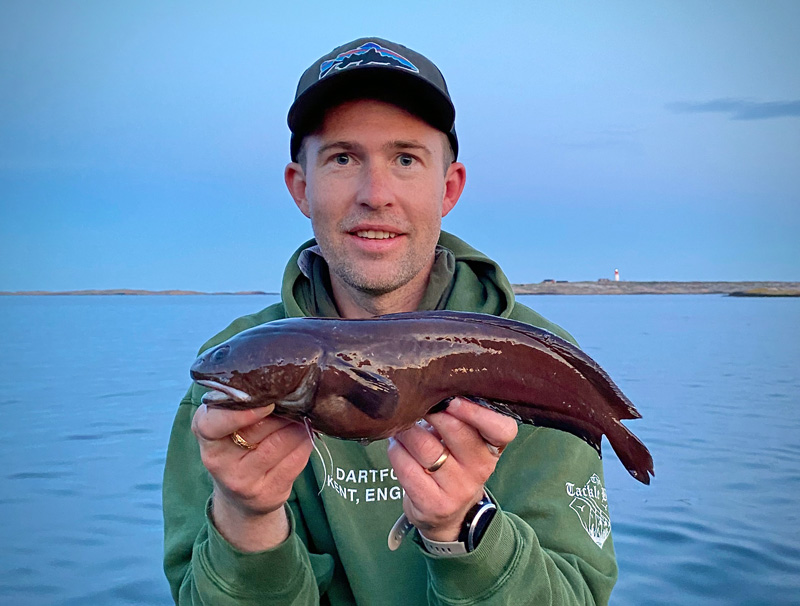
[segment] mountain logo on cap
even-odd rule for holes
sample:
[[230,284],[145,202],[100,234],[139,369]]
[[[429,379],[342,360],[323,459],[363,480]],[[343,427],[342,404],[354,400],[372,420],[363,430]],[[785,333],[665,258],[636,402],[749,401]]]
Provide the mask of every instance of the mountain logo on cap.
[[319,80],[335,71],[340,71],[351,67],[371,65],[380,65],[404,69],[418,74],[419,69],[407,59],[401,55],[374,42],[368,42],[358,47],[342,52],[334,58],[323,62],[320,66]]

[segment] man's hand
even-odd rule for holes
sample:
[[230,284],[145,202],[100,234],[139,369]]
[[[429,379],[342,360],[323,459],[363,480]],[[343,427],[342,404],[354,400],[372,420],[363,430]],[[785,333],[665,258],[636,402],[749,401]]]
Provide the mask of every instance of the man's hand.
[[[237,411],[225,410],[201,405],[193,417],[192,430],[198,440],[202,461],[214,480],[212,511],[215,527],[226,539],[242,551],[260,551],[276,546],[288,537],[289,525],[283,506],[289,497],[294,481],[306,465],[313,447],[305,428],[301,425],[287,420],[268,416],[274,407]],[[236,444],[230,437],[235,432],[255,448],[249,450]]]
[[[430,540],[447,542],[456,540],[467,511],[482,498],[485,483],[494,470],[502,450],[517,436],[517,424],[513,419],[461,398],[454,398],[445,411],[429,415],[424,421],[396,436],[390,443],[388,453],[396,474],[405,491],[404,510],[407,517]],[[431,473],[427,472],[445,452],[449,453],[441,467]]]

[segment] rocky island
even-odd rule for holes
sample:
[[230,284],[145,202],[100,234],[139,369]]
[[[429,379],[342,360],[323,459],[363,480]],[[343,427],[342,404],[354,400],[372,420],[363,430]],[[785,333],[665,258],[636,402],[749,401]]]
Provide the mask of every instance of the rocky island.
[[513,284],[515,294],[598,295],[668,294],[719,294],[733,296],[800,296],[800,282],[764,281],[744,281],[740,282],[728,281],[711,282],[701,281],[617,281],[607,280],[570,282],[566,281],[546,280],[540,283],[522,284]]
[[[536,283],[512,284],[514,292],[521,295],[624,295],[647,294],[719,294],[733,296],[762,297],[800,297],[800,282],[767,281],[719,282],[689,281],[615,281],[602,279],[597,281],[580,281],[546,280]],[[176,295],[180,296],[199,295],[279,295],[278,292],[261,291],[209,292],[189,290],[161,290],[157,291],[137,289],[95,289],[91,290],[47,291],[0,291],[0,296],[7,295],[35,296],[78,295],[84,296],[99,295],[135,296],[148,295]]]

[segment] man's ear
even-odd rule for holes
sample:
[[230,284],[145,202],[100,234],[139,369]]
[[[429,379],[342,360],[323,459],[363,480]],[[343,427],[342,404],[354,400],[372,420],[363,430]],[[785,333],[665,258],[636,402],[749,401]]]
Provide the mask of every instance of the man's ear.
[[306,194],[306,180],[303,168],[298,162],[292,162],[286,166],[284,174],[284,179],[288,190],[293,199],[300,210],[305,216],[310,218],[310,211]]
[[442,206],[442,217],[446,216],[453,208],[457,203],[464,188],[466,179],[466,168],[461,162],[453,162],[448,168],[445,177],[445,184],[443,201]]

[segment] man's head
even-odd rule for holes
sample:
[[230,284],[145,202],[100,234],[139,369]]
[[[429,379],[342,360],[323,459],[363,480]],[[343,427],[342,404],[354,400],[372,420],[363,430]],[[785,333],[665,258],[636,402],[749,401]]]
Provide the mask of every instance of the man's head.
[[[293,130],[292,161],[286,168],[285,179],[290,192],[301,211],[311,219],[314,234],[330,270],[331,285],[341,313],[352,313],[354,307],[374,313],[414,309],[427,285],[443,217],[454,207],[463,189],[466,174],[463,165],[453,160],[458,147],[453,124],[454,112],[443,79],[436,68],[424,58],[428,71],[435,70],[442,83],[436,86],[418,75],[420,71],[406,56],[421,64],[420,55],[394,44],[393,49],[404,49],[405,55],[387,48],[387,41],[358,41],[337,50],[317,62],[304,75],[288,118]],[[318,82],[304,84],[310,72],[323,74]],[[419,71],[393,65],[404,61]]]
[[303,73],[297,88],[295,100],[289,111],[288,122],[292,134],[290,148],[292,161],[301,161],[302,140],[318,129],[327,110],[350,100],[370,98],[399,106],[446,134],[452,150],[452,162],[458,156],[458,142],[455,129],[455,111],[443,76],[436,66],[424,56],[404,46],[379,38],[362,38],[338,47],[319,59]]

